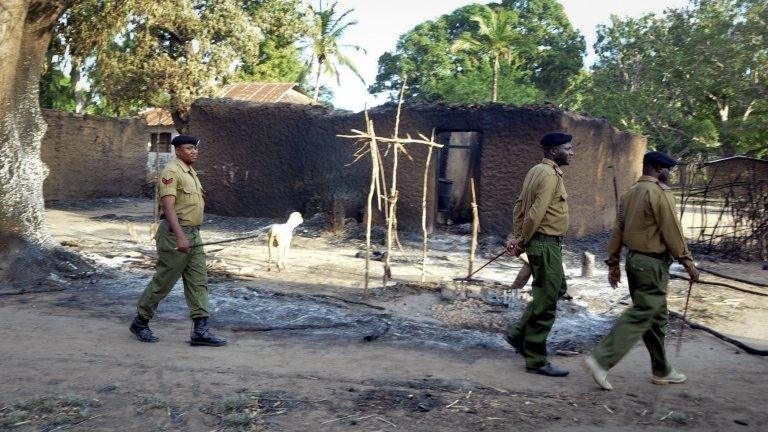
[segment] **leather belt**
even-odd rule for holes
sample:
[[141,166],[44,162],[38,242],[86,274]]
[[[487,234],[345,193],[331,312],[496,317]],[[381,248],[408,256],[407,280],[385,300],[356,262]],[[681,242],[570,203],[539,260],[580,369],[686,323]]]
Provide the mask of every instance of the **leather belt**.
[[646,256],[663,261],[671,261],[670,253],[666,252],[658,253],[649,252],[645,252],[634,250],[630,250],[630,252]]
[[[160,222],[159,226],[163,228],[168,231],[170,231],[170,228],[168,220],[163,218]],[[182,229],[190,229],[194,231],[199,230],[201,226],[200,225],[196,226],[193,226],[181,225]]]

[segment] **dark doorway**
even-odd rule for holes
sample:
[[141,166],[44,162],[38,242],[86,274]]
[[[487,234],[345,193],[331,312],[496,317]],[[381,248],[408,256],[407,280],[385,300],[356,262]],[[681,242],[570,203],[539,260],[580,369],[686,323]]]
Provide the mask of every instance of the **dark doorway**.
[[444,145],[439,154],[438,165],[437,224],[463,223],[471,221],[472,217],[471,208],[471,201],[470,178],[474,178],[477,193],[479,174],[479,154],[481,138],[481,133],[473,131],[438,132],[437,141]]

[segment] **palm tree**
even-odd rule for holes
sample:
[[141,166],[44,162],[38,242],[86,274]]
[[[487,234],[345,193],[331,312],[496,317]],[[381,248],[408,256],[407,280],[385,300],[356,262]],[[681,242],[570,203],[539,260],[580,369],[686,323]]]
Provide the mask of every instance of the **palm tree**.
[[479,52],[490,56],[493,60],[492,102],[496,102],[498,98],[498,83],[500,64],[501,59],[511,61],[513,54],[512,45],[520,39],[520,34],[515,28],[518,18],[517,14],[512,11],[500,8],[492,9],[486,6],[486,13],[473,16],[471,20],[477,23],[478,27],[476,34],[468,32],[462,33],[452,45],[453,52],[465,51]]
[[365,53],[365,49],[356,45],[340,44],[340,40],[346,30],[359,22],[355,20],[343,22],[354,9],[350,9],[337,16],[336,10],[337,2],[324,9],[321,0],[318,9],[310,6],[311,18],[309,40],[307,48],[311,49],[312,55],[309,66],[315,70],[315,83],[313,99],[317,100],[319,92],[321,75],[325,72],[329,76],[336,78],[338,84],[340,84],[339,75],[339,67],[344,66],[355,74],[360,80],[364,81],[351,59],[341,52],[341,48],[348,48]]

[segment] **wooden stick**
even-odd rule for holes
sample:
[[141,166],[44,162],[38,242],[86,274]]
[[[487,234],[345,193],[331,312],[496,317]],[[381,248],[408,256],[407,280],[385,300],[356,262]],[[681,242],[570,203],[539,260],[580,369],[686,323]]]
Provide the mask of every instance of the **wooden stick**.
[[459,280],[470,280],[472,276],[499,258],[503,255],[507,253],[506,249],[503,249],[500,253],[491,259],[482,266],[476,270],[467,277],[463,279],[456,279]]
[[472,195],[472,203],[471,205],[473,217],[472,234],[469,262],[468,276],[467,278],[469,279],[473,273],[474,262],[476,250],[478,242],[477,238],[479,229],[479,220],[478,207],[477,205],[474,178],[470,178],[471,191]]
[[[378,174],[378,166],[376,146],[376,141],[373,129],[373,124],[371,121],[367,121],[367,127],[373,137],[370,141],[371,152],[371,165],[372,169],[371,174],[371,178],[369,192],[367,199],[366,232],[366,253],[365,270],[364,287],[367,291],[369,283],[370,265],[371,243],[372,206],[373,196],[375,192]],[[365,115],[368,120],[368,114],[366,109]]]
[[384,418],[380,417],[376,417],[376,419],[381,421],[390,425],[394,428],[397,428],[397,426],[393,423],[389,421]]
[[99,414],[92,416],[78,422],[70,424],[63,425],[51,430],[52,432],[58,430],[66,429],[72,427],[77,426],[90,420],[103,416],[103,414]]
[[378,146],[376,148],[377,154],[377,158],[379,166],[379,181],[380,185],[378,189],[377,199],[377,203],[379,211],[381,211],[383,203],[385,222],[389,217],[389,210],[386,197],[387,191],[386,172],[382,157],[381,152]]
[[328,420],[321,423],[322,424],[332,423],[338,421],[358,416],[361,413],[356,413],[354,414],[339,418]]
[[392,173],[392,182],[390,188],[390,194],[388,198],[389,209],[389,213],[387,221],[387,254],[384,263],[383,286],[385,289],[388,280],[391,279],[392,232],[394,227],[395,213],[395,206],[398,198],[397,181],[397,176],[400,148],[402,145],[399,141],[399,126],[402,106],[407,83],[404,78],[396,113],[394,136],[394,143]]
[[[377,137],[377,141],[385,143],[392,143],[397,142],[401,144],[422,144],[438,148],[444,147],[443,145],[428,140],[420,139],[406,138],[394,139],[381,137]],[[338,137],[343,138],[366,139],[370,139],[371,135],[352,129],[352,132],[359,132],[355,135],[335,135]]]
[[[422,265],[421,282],[423,285],[426,281],[426,264],[428,245],[428,237],[426,219],[427,213],[427,209],[426,205],[427,201],[427,191],[430,165],[433,147],[429,145],[428,149],[428,153],[425,166],[423,181],[422,213],[422,226],[423,244]],[[435,130],[433,127],[432,134],[432,141],[434,140]]]

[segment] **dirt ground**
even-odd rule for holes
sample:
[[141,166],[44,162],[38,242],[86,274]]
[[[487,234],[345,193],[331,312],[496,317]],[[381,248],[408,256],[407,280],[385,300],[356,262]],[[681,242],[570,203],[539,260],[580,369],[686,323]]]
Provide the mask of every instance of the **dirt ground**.
[[[762,431],[768,429],[764,400],[768,369],[765,357],[752,356],[704,332],[687,329],[679,357],[675,355],[676,337],[669,339],[669,352],[678,370],[690,376],[686,384],[671,386],[651,385],[648,355],[640,344],[608,376],[616,390],[601,392],[579,366],[585,353],[602,336],[625,302],[626,286],[614,291],[605,286],[605,273],[599,265],[593,278],[582,278],[578,267],[581,251],[589,250],[601,256],[600,241],[585,239],[565,243],[571,300],[559,305],[558,322],[549,341],[554,363],[571,369],[570,377],[558,379],[526,374],[521,358],[493,331],[515,319],[526,300],[525,288],[508,309],[479,299],[448,301],[440,296],[440,287],[455,287],[452,278],[466,274],[466,236],[445,233],[434,236],[428,268],[428,289],[419,288],[420,269],[396,254],[394,272],[396,286],[362,291],[363,260],[355,257],[362,244],[359,227],[350,222],[346,234],[323,236],[319,220],[312,219],[298,229],[287,272],[266,271],[266,248],[258,239],[208,247],[214,327],[231,341],[225,348],[190,347],[186,342],[190,326],[179,286],[161,307],[152,327],[161,339],[158,344],[141,344],[127,331],[138,295],[149,280],[154,252],[148,238],[152,204],[145,200],[104,200],[51,206],[47,221],[57,240],[97,262],[97,272],[88,278],[48,288],[54,292],[0,295],[3,336],[0,340],[0,430],[206,431],[221,430],[330,431],[544,430],[551,431],[719,430]],[[768,345],[768,304],[763,297],[714,286],[696,285],[689,313],[691,318],[763,349]],[[250,233],[270,222],[263,219],[208,217],[204,240],[215,241]],[[502,289],[513,281],[520,263],[506,257],[481,272],[485,287]],[[701,265],[766,282],[766,273],[754,264],[705,261]],[[670,308],[681,310],[687,284],[673,280],[670,289]],[[418,257],[419,237],[402,236],[407,256]],[[373,262],[373,287],[380,287],[381,263]]]

